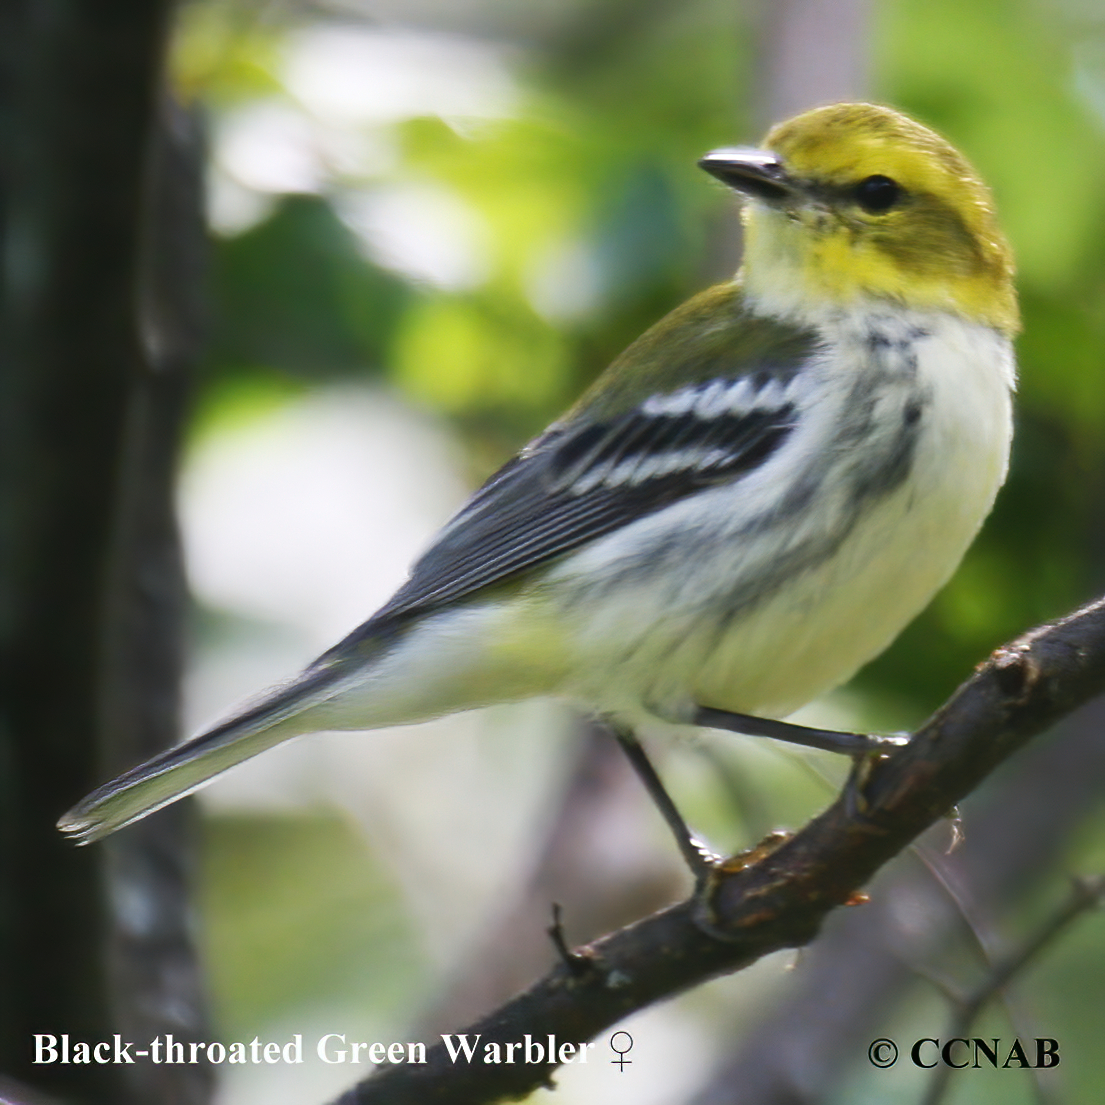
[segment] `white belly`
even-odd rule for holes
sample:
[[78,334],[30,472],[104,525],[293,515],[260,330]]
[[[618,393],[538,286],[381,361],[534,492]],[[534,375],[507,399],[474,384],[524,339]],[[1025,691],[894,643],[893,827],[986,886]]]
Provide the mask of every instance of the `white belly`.
[[[1011,432],[1012,354],[1008,342],[990,330],[946,315],[879,319],[885,337],[923,326],[927,336],[911,341],[908,358],[898,350],[902,380],[894,380],[884,346],[878,384],[862,394],[875,397],[875,422],[890,432],[857,442],[854,457],[833,436],[850,413],[839,400],[870,365],[864,362],[866,328],[844,327],[820,367],[829,384],[787,444],[761,468],[735,483],[683,500],[570,558],[550,580],[568,592],[577,587],[569,654],[580,658],[561,689],[593,708],[634,716],[643,711],[686,721],[697,704],[764,716],[784,716],[844,680],[885,648],[949,578],[981,525],[1005,476]],[[925,397],[904,479],[880,493],[877,488],[854,508],[862,478],[851,471],[861,452],[886,451],[911,388]],[[817,494],[774,524],[748,530],[748,518],[784,513],[784,492],[806,471],[812,479],[829,472]],[[673,526],[687,539],[677,553],[669,542]]]

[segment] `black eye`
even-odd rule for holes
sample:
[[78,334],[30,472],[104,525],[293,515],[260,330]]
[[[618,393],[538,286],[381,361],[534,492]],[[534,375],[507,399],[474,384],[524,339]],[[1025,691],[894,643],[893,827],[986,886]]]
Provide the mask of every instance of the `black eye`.
[[883,175],[872,175],[859,183],[855,189],[855,197],[860,206],[869,213],[881,213],[892,207],[900,198],[903,189],[893,180]]

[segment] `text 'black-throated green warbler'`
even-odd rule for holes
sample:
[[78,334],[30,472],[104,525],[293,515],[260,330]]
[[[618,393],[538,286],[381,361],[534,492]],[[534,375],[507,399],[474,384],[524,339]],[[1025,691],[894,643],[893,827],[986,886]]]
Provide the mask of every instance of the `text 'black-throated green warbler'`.
[[950,576],[988,513],[1008,467],[1017,311],[1011,255],[995,219],[990,193],[961,155],[937,134],[885,106],[843,104],[813,110],[771,130],[762,149],[721,149],[706,155],[700,165],[744,197],[745,254],[736,278],[699,294],[652,327],[614,362],[577,404],[489,480],[447,525],[388,604],[296,678],[217,726],[101,787],[60,820],[60,828],[81,842],[93,841],[177,799],[233,765],[289,738],[312,731],[388,727],[493,703],[546,695],[565,698],[610,721],[630,750],[633,731],[646,719],[768,732],[755,718],[781,718],[846,679],[887,646]]

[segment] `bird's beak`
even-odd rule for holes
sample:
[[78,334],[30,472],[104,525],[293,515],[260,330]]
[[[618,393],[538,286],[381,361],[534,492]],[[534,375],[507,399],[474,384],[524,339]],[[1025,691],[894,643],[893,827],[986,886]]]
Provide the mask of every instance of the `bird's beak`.
[[772,202],[781,202],[794,197],[796,190],[785,169],[782,160],[769,151],[744,147],[732,147],[711,151],[699,160],[697,165],[730,187],[744,194]]

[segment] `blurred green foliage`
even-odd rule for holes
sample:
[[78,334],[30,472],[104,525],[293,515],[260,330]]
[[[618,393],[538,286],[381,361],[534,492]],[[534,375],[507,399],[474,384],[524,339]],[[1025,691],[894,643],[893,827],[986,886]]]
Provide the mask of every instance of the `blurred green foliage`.
[[[380,377],[456,420],[472,444],[475,473],[485,475],[562,409],[623,345],[701,285],[730,199],[693,168],[698,154],[719,143],[755,140],[746,123],[756,96],[747,68],[757,25],[721,4],[623,6],[596,2],[591,13],[513,64],[521,101],[510,117],[469,121],[424,116],[394,120],[386,128],[398,154],[385,172],[351,180],[337,173],[321,181],[318,195],[280,196],[262,223],[216,241],[212,284],[215,324],[206,377],[211,387],[259,366],[316,382],[344,374]],[[1024,312],[1018,435],[1012,474],[989,525],[957,577],[922,618],[860,679],[898,704],[883,723],[908,723],[941,698],[989,648],[1023,627],[1066,610],[1098,587],[1105,400],[1105,121],[1086,89],[1105,84],[1103,54],[1085,51],[1087,36],[1105,34],[1089,9],[1031,2],[899,0],[878,6],[872,30],[876,98],[897,104],[943,131],[969,154],[993,187],[1019,258]],[[426,287],[370,259],[330,203],[352,189],[429,181],[469,208],[484,234],[483,278],[463,288]],[[281,56],[301,24],[256,19],[220,0],[211,0],[188,11],[177,64],[184,87],[209,95],[215,113],[261,99],[294,100],[281,78]],[[568,247],[586,271],[574,278],[583,301],[543,310],[534,286]]]
[[209,967],[216,1020],[225,1039],[248,1039],[275,1017],[320,1001],[343,1002],[392,1021],[410,1017],[423,977],[423,965],[393,885],[355,830],[336,816],[269,816],[214,817],[205,821],[206,896],[200,903],[205,919],[204,957]]
[[[365,170],[326,160],[312,192],[270,190],[254,224],[215,237],[211,286],[214,324],[199,406],[207,415],[340,377],[383,381],[453,421],[470,447],[473,474],[482,479],[568,404],[626,343],[705,283],[737,234],[733,200],[694,168],[697,156],[717,145],[755,141],[758,16],[750,4],[593,1],[566,11],[557,33],[535,38],[504,54],[518,95],[499,116],[459,120],[442,111],[362,124],[387,155]],[[874,723],[889,728],[916,723],[998,643],[1093,596],[1105,575],[1105,13],[1073,0],[888,0],[871,8],[872,98],[898,106],[937,128],[966,153],[992,186],[1020,264],[1024,330],[1019,346],[1021,380],[1013,467],[992,517],[955,578],[899,641],[858,678]],[[254,933],[299,974],[308,992],[332,965],[358,956],[341,926],[310,955],[294,940],[295,906],[315,901],[363,916],[352,940],[404,948],[386,908],[326,898],[333,879],[295,858],[312,842],[272,824],[251,827],[224,827],[214,879],[235,894],[213,901],[212,958],[225,976],[227,1018],[241,1024],[280,1004],[234,946],[240,930]],[[176,62],[180,88],[208,103],[214,125],[252,103],[280,104],[325,138],[326,126],[299,102],[285,79],[285,56],[307,24],[308,13],[206,0],[185,9]],[[436,281],[405,270],[358,237],[348,200],[428,187],[460,207],[473,225],[479,264],[463,278]],[[1089,1026],[1102,986],[1083,984],[1081,963],[1100,960],[1101,942],[1086,928],[1045,970],[1048,1009],[1086,995],[1064,1024]],[[272,847],[288,865],[279,886],[240,879]],[[292,905],[287,932],[255,911]],[[348,843],[328,836],[323,847],[353,864]],[[1074,1082],[1082,1091],[1095,1075],[1074,1061]],[[989,1100],[990,1082],[974,1084],[975,1101]],[[996,1080],[994,1093],[1009,1101],[1010,1081]]]
[[398,277],[361,261],[347,232],[325,200],[299,195],[284,198],[269,218],[241,235],[222,241],[213,258],[211,292],[219,320],[209,350],[209,364],[221,377],[257,364],[291,374],[326,379],[342,373],[377,373],[389,354],[411,293]]

